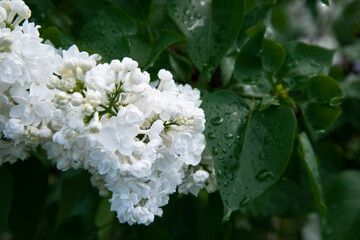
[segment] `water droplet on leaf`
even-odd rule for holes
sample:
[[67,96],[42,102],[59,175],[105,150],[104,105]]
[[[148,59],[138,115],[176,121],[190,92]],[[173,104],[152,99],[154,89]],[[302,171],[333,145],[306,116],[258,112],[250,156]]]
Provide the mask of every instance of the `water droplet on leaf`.
[[256,179],[261,182],[265,181],[270,178],[273,178],[274,177],[273,173],[269,170],[264,169],[260,171],[259,172],[256,176]]
[[271,137],[267,137],[264,139],[264,143],[265,145],[269,145],[272,141]]
[[212,140],[217,138],[217,137],[214,133],[210,132],[209,134],[208,132],[208,139]]
[[216,117],[212,119],[211,118],[210,123],[215,126],[221,125],[224,119],[221,117]]
[[248,204],[250,199],[249,198],[245,196],[241,201],[239,205],[240,207],[244,207]]
[[212,153],[215,155],[219,154],[218,153],[218,149],[215,147],[212,148]]
[[228,134],[225,134],[225,138],[228,139],[234,138],[232,137],[234,136],[230,133],[226,133]]

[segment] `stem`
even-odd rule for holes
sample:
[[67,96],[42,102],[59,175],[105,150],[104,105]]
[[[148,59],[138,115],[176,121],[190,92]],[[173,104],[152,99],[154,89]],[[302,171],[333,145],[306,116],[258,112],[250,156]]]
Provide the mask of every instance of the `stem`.
[[117,114],[111,109],[102,104],[98,105],[104,109],[105,110],[98,113],[102,116],[106,113],[108,113],[113,116],[117,116]]
[[274,91],[275,92],[276,92],[276,88],[275,84],[273,80],[273,76],[267,73],[266,74],[266,79],[268,80]]
[[261,99],[264,97],[262,96],[256,96],[242,93],[238,92],[233,92],[236,94],[240,96],[245,98],[256,99]]

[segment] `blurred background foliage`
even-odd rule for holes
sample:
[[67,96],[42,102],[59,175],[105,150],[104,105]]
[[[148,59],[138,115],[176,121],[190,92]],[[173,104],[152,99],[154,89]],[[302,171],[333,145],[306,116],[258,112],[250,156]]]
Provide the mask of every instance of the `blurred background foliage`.
[[[32,154],[32,159],[11,165],[6,164],[0,167],[0,239],[158,239],[315,239],[357,239],[360,234],[360,34],[360,1],[340,0],[332,2],[316,0],[279,0],[211,1],[212,13],[202,11],[198,4],[206,4],[206,0],[25,0],[32,11],[31,20],[39,24],[42,38],[48,39],[58,48],[66,49],[73,44],[86,51],[102,55],[104,63],[116,58],[130,57],[139,62],[140,68],[149,72],[155,81],[157,70],[164,68],[170,70],[178,83],[189,84],[200,89],[204,95],[215,90],[225,89],[257,96],[270,91],[271,86],[257,82],[269,72],[284,80],[284,87],[290,88],[289,97],[280,100],[293,107],[293,100],[315,74],[328,74],[341,86],[345,94],[342,104],[329,111],[318,108],[321,120],[313,119],[314,113],[309,111],[315,107],[297,100],[294,109],[298,123],[297,132],[307,131],[309,137],[299,137],[295,141],[289,162],[280,179],[256,199],[232,214],[230,221],[223,221],[223,204],[219,192],[211,194],[201,191],[198,197],[173,194],[168,205],[163,207],[164,215],[149,226],[132,226],[118,223],[114,213],[110,212],[108,200],[98,196],[97,190],[91,186],[88,173],[81,170],[58,171],[40,150]],[[302,153],[312,151],[304,148],[310,140],[312,144],[315,158],[319,159],[322,189],[317,189],[307,165],[302,163]],[[321,215],[318,203],[326,202],[328,213]],[[270,96],[262,107],[278,104],[277,100]],[[257,47],[268,54],[257,55],[252,52]],[[310,47],[295,40],[327,48]],[[324,86],[320,85],[316,94],[320,94]],[[306,96],[311,99],[312,93],[308,91]],[[315,101],[310,104],[321,104]],[[192,30],[199,27],[199,31]]]

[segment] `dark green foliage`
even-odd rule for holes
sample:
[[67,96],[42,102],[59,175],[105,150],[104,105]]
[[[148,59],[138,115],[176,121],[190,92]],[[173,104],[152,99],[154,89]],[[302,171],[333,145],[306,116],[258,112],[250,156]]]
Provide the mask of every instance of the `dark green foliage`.
[[[119,223],[114,213],[110,211],[109,198],[99,197],[97,190],[91,186],[88,173],[81,170],[58,171],[44,160],[41,150],[25,161],[0,166],[0,239],[155,239],[303,239],[303,230],[309,213],[317,213],[323,240],[357,239],[360,234],[360,131],[360,1],[336,1],[321,10],[337,10],[325,16],[319,10],[319,4],[329,5],[327,0],[306,1],[288,0],[97,0],[26,0],[32,11],[32,20],[41,26],[41,38],[50,40],[57,48],[67,49],[75,43],[81,50],[101,54],[103,62],[130,57],[137,61],[141,69],[150,72],[152,82],[157,79],[157,70],[164,68],[170,70],[177,82],[200,88],[206,119],[205,138],[214,162],[219,191],[211,194],[201,191],[198,197],[173,194],[168,205],[163,207],[164,215],[149,226],[131,226]],[[334,60],[335,49],[322,47],[302,41],[318,43],[321,36],[333,36],[333,40],[338,42],[339,55]],[[298,18],[306,11],[310,23],[304,28],[306,18]],[[304,2],[301,10],[299,2]]]

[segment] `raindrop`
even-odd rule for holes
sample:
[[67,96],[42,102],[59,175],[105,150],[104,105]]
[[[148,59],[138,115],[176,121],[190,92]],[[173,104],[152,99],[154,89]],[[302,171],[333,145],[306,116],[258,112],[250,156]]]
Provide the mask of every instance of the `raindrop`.
[[239,206],[241,207],[245,207],[249,202],[250,199],[249,198],[245,196],[241,201]]
[[231,172],[229,175],[229,179],[232,180],[233,180],[233,174]]
[[272,140],[271,141],[271,137],[266,137],[264,140],[264,144],[267,145],[269,145],[270,144]]
[[219,147],[223,145],[222,144],[221,142],[217,142],[219,143],[217,144]]
[[228,180],[227,182],[226,180],[223,185],[225,186],[223,187],[227,187],[229,184]]
[[259,156],[259,157],[262,161],[265,157],[265,153],[263,152],[261,152]]
[[234,138],[232,137],[234,136],[230,133],[226,133],[228,134],[225,134],[225,138],[228,139]]
[[219,160],[224,160],[225,158],[225,156],[221,156],[220,158],[219,156]]
[[226,153],[227,152],[225,148],[223,148],[222,151],[225,155]]
[[220,179],[222,179],[223,176],[221,170],[219,170],[217,174],[217,177]]
[[218,149],[215,147],[212,148],[212,153],[215,155],[219,154],[218,153]]
[[215,126],[221,125],[224,119],[221,117],[216,117],[212,119],[211,118],[210,123]]
[[208,132],[208,139],[212,140],[217,138],[217,137],[214,133],[210,132],[209,134]]
[[260,171],[259,172],[256,176],[256,179],[261,182],[268,181],[266,180],[270,178],[274,178],[274,177],[273,173],[269,170],[264,169]]

